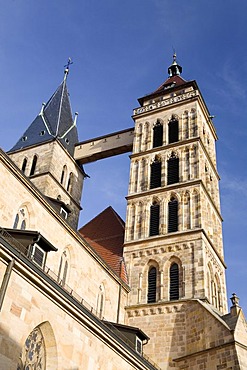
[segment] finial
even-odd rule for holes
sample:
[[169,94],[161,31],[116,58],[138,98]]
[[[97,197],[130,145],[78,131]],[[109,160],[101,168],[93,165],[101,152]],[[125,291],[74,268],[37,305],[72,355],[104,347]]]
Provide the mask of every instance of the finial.
[[239,306],[239,297],[237,297],[236,293],[233,293],[231,299],[230,297],[233,306]]
[[39,115],[43,115],[43,112],[46,105],[47,104],[43,102],[42,105]]
[[174,49],[173,58],[173,64],[176,64],[176,53]]
[[176,76],[181,74],[182,72],[182,68],[177,62],[177,58],[176,60],[177,56],[175,50],[176,49],[173,49],[174,53],[173,51],[173,61],[172,65],[168,68],[168,73],[170,77]]
[[65,79],[68,74],[69,72],[70,65],[74,63],[72,62],[71,58],[68,58],[68,61],[66,65],[64,65],[65,71],[64,69]]
[[75,112],[75,116],[73,125],[76,126],[77,118],[78,116],[78,112]]

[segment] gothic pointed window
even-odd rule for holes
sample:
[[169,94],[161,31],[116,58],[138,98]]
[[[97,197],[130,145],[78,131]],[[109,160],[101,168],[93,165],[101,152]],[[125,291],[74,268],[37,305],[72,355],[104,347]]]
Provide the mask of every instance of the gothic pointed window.
[[172,118],[169,123],[168,126],[168,139],[169,143],[173,143],[178,141],[178,128],[179,128],[178,124],[178,120],[174,118]]
[[153,203],[150,208],[150,231],[149,235],[152,236],[159,235],[159,226],[160,210],[160,206],[157,202],[153,202]]
[[19,214],[17,213],[15,217],[14,226],[13,224],[13,229],[17,229],[19,222]]
[[156,297],[157,279],[157,270],[155,267],[151,267],[149,270],[148,275],[148,288],[147,303],[152,303],[156,302]]
[[173,196],[168,204],[168,233],[170,232],[174,232],[178,231],[178,201]]
[[67,166],[65,165],[64,164],[61,176],[60,183],[63,185],[66,180],[67,170]]
[[69,176],[69,178],[67,186],[67,190],[70,194],[71,193],[73,182],[73,173],[71,172]]
[[154,161],[151,165],[151,170],[150,185],[150,189],[156,188],[161,186],[161,163],[160,159],[156,156]]
[[27,158],[24,158],[22,165],[22,171],[24,174],[26,169],[27,163]]
[[179,267],[177,263],[172,263],[169,274],[170,282],[170,293],[169,291],[170,300],[175,300],[179,299]]
[[21,230],[25,230],[26,228],[26,220],[24,220],[26,219],[22,220],[21,224],[21,228],[20,226]]
[[37,163],[37,159],[38,159],[36,155],[34,155],[31,168],[30,172],[30,176],[34,175],[36,168]]
[[176,157],[175,153],[172,153],[172,154],[167,163],[168,165],[167,179],[167,183],[168,185],[176,183],[180,182],[179,181],[179,158]]
[[25,206],[21,207],[23,208],[20,208],[15,217],[14,223],[13,226],[14,229],[18,229],[25,230],[27,226],[28,214],[27,210]]
[[68,268],[69,266],[67,253],[68,252],[64,251],[61,257],[60,262],[59,270],[58,275],[58,281],[63,287],[66,283],[68,272]]
[[153,148],[158,147],[163,145],[163,126],[158,120],[157,122],[153,128]]
[[30,334],[27,338],[24,346],[21,353],[17,367],[17,370],[21,370],[25,369],[29,370],[33,369],[46,370],[46,351],[44,339],[41,330],[37,326]]

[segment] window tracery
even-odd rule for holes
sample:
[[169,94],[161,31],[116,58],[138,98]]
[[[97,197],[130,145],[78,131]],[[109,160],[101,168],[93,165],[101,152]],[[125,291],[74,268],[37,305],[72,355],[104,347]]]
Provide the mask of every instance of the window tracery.
[[31,332],[26,340],[20,356],[19,362],[16,370],[45,370],[46,368],[45,345],[43,336],[41,330],[37,327]]
[[13,226],[14,229],[18,229],[25,230],[27,226],[28,215],[26,207],[21,207],[17,213],[15,217],[15,218]]

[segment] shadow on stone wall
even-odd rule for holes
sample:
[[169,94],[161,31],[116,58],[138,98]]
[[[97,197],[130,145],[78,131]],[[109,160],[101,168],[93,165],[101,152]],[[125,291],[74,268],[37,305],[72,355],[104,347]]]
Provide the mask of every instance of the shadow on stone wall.
[[1,323],[0,325],[0,369],[5,370],[17,370],[18,362],[20,357],[21,349],[20,345],[18,344],[10,338],[9,334],[3,329],[3,325]]

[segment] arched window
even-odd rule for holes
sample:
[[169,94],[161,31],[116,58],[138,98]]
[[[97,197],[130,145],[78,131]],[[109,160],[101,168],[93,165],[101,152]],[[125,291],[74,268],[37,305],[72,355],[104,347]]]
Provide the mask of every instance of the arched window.
[[17,370],[26,370],[37,369],[41,370],[50,369],[58,369],[58,357],[56,340],[53,329],[49,322],[45,321],[32,330],[32,331],[24,341],[24,344],[21,351],[17,366]]
[[169,123],[168,126],[168,137],[169,143],[173,143],[178,141],[178,120],[174,118],[172,118]]
[[19,223],[19,214],[17,213],[15,217],[14,226],[13,224],[13,229],[17,229],[17,227]]
[[37,159],[38,159],[36,155],[34,155],[31,168],[30,172],[30,176],[34,175],[36,168],[37,163]]
[[178,231],[178,202],[175,198],[173,196],[168,204],[168,232],[174,232]]
[[168,163],[167,182],[168,185],[176,183],[180,182],[179,181],[179,159],[173,151],[171,155],[171,156],[168,161]]
[[65,165],[64,164],[61,176],[60,182],[63,186],[64,181],[66,180],[67,170],[67,166]]
[[22,171],[24,174],[26,169],[27,163],[27,158],[24,158],[22,165]]
[[151,165],[151,170],[150,185],[150,189],[156,188],[161,186],[161,160],[156,155],[155,159]]
[[60,261],[58,277],[58,281],[63,287],[66,283],[66,281],[68,272],[68,268],[69,264],[68,263],[68,258],[67,253],[68,252],[64,251],[61,257]]
[[70,194],[71,193],[73,182],[73,173],[71,172],[69,176],[69,178],[67,186],[67,190]]
[[163,145],[163,126],[158,120],[157,122],[153,128],[153,148],[158,147]]
[[169,292],[170,300],[175,300],[179,299],[179,267],[177,263],[172,263],[169,274],[170,282],[170,290]]
[[157,270],[155,267],[151,267],[149,270],[148,275],[148,288],[147,303],[151,303],[156,302],[156,298],[157,280]]
[[20,208],[15,217],[14,223],[13,226],[14,229],[18,229],[25,230],[27,226],[27,212],[26,207],[21,207],[23,208]]
[[153,202],[153,203],[150,208],[150,232],[149,234],[150,236],[159,235],[159,226],[160,210],[160,206],[157,202]]
[[22,351],[17,368],[17,370],[26,369],[36,369],[45,370],[46,368],[46,352],[44,338],[41,331],[39,327],[36,327],[30,334],[26,340],[25,345]]
[[21,223],[21,228],[20,226],[21,230],[25,230],[26,228],[26,221],[24,218]]

